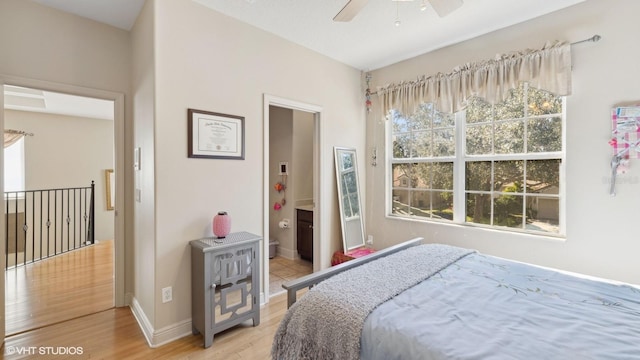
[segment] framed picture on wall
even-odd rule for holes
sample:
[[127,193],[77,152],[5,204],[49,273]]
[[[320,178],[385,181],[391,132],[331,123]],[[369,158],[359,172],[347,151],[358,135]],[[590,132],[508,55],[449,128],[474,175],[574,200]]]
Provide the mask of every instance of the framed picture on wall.
[[114,169],[105,169],[105,178],[106,200],[106,210],[114,210],[115,202],[115,188]]
[[244,117],[199,110],[192,109],[188,109],[188,157],[195,158],[229,159],[244,160]]

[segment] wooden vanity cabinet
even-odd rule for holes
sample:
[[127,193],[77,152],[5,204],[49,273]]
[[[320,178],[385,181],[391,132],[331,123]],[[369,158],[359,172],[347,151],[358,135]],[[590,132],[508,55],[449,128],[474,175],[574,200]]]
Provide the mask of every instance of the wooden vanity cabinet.
[[309,261],[313,261],[313,211],[310,211],[301,209],[297,209],[297,224],[296,228],[297,242],[297,249],[301,258]]

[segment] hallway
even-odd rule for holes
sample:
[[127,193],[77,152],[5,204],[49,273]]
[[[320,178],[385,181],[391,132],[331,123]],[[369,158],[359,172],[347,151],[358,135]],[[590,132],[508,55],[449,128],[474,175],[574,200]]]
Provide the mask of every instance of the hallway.
[[7,336],[31,330],[105,310],[114,307],[113,240],[107,240],[67,253],[34,263],[6,270],[5,277],[5,323]]

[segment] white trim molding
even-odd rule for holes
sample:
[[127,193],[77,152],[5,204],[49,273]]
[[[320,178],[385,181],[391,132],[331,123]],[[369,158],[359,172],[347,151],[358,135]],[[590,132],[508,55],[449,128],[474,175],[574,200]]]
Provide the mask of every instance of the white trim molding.
[[129,302],[131,310],[143,333],[148,344],[152,348],[156,348],[181,338],[192,335],[192,320],[186,320],[155,330],[143,310],[136,298],[128,294],[127,297],[132,299]]

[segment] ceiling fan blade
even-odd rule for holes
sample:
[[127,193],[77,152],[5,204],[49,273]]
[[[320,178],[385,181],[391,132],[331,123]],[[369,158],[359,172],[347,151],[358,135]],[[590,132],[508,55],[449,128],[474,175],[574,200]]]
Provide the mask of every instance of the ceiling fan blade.
[[429,0],[429,1],[436,12],[442,18],[463,5],[463,0]]
[[347,22],[352,20],[368,2],[368,0],[350,0],[342,9],[333,19],[334,21]]

